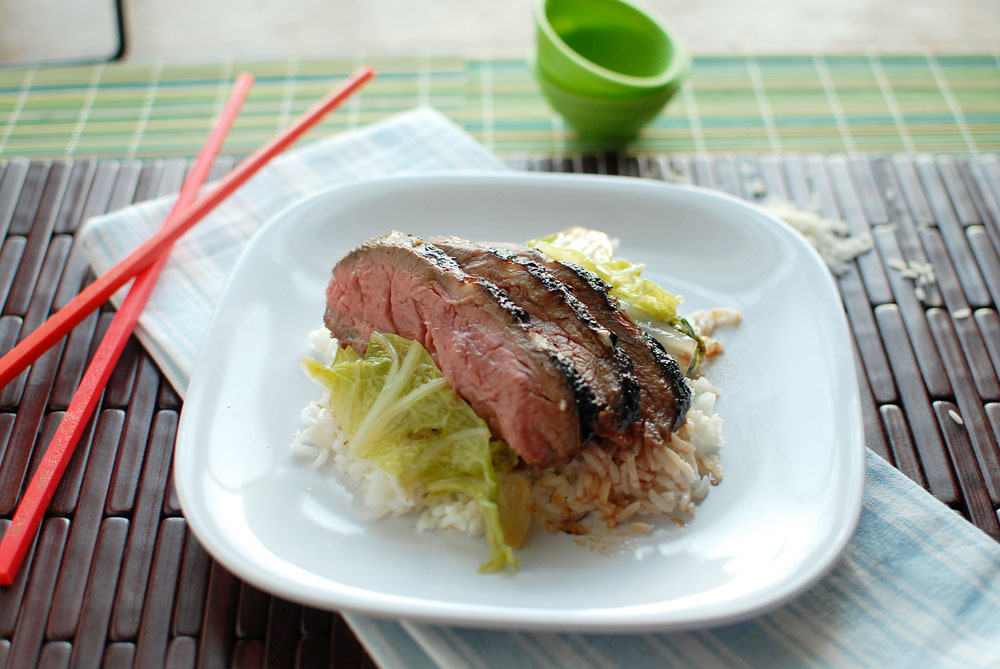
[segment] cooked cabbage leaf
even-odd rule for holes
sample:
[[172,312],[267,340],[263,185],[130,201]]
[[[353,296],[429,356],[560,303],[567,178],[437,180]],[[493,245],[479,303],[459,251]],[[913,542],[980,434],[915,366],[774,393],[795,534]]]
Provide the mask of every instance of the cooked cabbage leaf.
[[611,294],[617,298],[623,300],[662,321],[669,321],[674,318],[681,299],[641,275],[644,265],[613,258],[613,245],[606,233],[580,228],[571,228],[555,235],[527,242],[531,245],[557,261],[576,264],[594,273],[611,286]]
[[481,510],[485,535],[491,547],[491,558],[479,568],[484,572],[501,570],[505,565],[518,568],[511,546],[505,542],[497,508],[499,496],[496,470],[507,471],[516,464],[516,456],[506,443],[492,437],[487,425],[451,388],[427,351],[418,343],[393,334],[374,333],[362,358],[351,348],[340,350],[330,366],[308,358],[303,361],[307,373],[330,390],[330,408],[348,437],[352,454],[368,459],[397,478],[403,487],[420,489],[431,495],[459,492],[474,500]]
[[527,245],[533,247],[559,262],[577,265],[595,274],[611,287],[609,293],[619,301],[627,314],[640,326],[661,343],[668,352],[676,358],[688,375],[692,374],[704,358],[706,345],[687,321],[678,315],[677,310],[682,300],[652,281],[641,276],[645,265],[614,258],[614,243],[606,233],[580,227],[572,227],[551,236],[529,241]]

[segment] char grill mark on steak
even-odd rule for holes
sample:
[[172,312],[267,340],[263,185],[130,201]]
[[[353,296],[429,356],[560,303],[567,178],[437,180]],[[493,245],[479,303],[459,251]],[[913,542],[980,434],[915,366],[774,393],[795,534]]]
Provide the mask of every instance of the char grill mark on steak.
[[[504,310],[508,311],[517,321],[523,323],[528,321],[530,317],[527,312],[512,301],[504,290],[494,283],[479,277],[470,276],[464,280],[474,282],[484,288]],[[414,243],[414,251],[425,257],[435,265],[443,270],[462,272],[461,268],[456,260],[438,247],[425,241],[415,238],[419,243]]]
[[327,291],[326,325],[341,342],[363,352],[373,331],[392,332],[418,341],[428,350],[456,392],[529,464],[548,465],[567,460],[591,437],[590,427],[596,408],[577,368],[553,347],[530,332],[524,324],[527,314],[496,284],[463,271],[446,253],[409,235],[394,233],[364,243],[336,264]]
[[504,290],[494,283],[478,277],[474,277],[473,282],[482,287],[491,295],[502,308],[510,313],[519,324],[526,324],[530,319],[530,315],[522,308],[515,303]]
[[[573,398],[577,411],[581,444],[586,444],[595,434],[594,425],[600,410],[593,390],[575,364],[558,350],[547,343],[543,347],[553,363],[565,376],[573,393]],[[470,281],[483,288],[503,310],[509,313],[522,329],[528,332],[531,316],[527,311],[511,299],[507,291],[496,283],[485,278],[467,273]],[[437,245],[424,241],[415,248],[423,255],[440,267],[461,272],[465,270],[456,259]]]
[[616,344],[614,352],[615,364],[621,370],[622,378],[622,426],[631,425],[641,418],[641,387],[634,368],[634,361],[625,349],[617,344],[617,334],[615,334]]
[[618,336],[619,344],[632,359],[641,391],[640,410],[643,420],[654,429],[646,434],[663,441],[669,438],[669,433],[682,425],[691,402],[691,391],[676,360],[666,352],[662,345],[640,328],[623,313],[617,300],[610,295],[610,286],[594,273],[576,264],[558,262],[535,250],[539,258],[539,262],[551,270],[562,281],[567,284],[596,317]]
[[587,287],[594,291],[608,295],[612,287],[596,274],[575,263],[564,262],[562,264],[574,272],[585,283]]
[[[415,252],[425,257],[442,270],[460,271],[458,263],[447,254],[440,249],[432,245],[428,245],[424,241],[414,237],[414,241],[412,248]],[[383,238],[376,238],[375,242]]]
[[642,331],[643,339],[651,352],[662,374],[676,394],[676,400],[680,408],[671,426],[675,431],[682,425],[691,400],[690,390],[686,382],[684,374],[676,360],[666,351],[661,343],[647,333]]
[[582,376],[574,364],[557,351],[551,350],[550,356],[554,364],[562,371],[572,388],[577,411],[579,418],[579,427],[581,439],[581,447],[595,437],[595,423],[600,410],[592,388]]
[[585,430],[585,416],[591,416],[595,435],[611,441],[629,443],[636,437],[633,425],[639,416],[639,385],[635,377],[631,358],[617,346],[617,336],[597,320],[586,305],[578,299],[567,285],[537,261],[532,250],[526,247],[502,247],[448,237],[427,240],[456,260],[463,270],[506,287],[511,298],[531,314],[532,320],[526,323],[528,328],[546,338],[561,352],[564,364],[574,364],[577,393],[592,399],[593,411],[581,411],[581,427]]
[[[468,275],[462,280],[477,284],[489,294],[503,310],[507,312],[519,323],[526,323],[530,318],[529,314],[508,297],[507,292],[493,282],[474,276]],[[417,240],[421,243],[415,243],[413,247],[415,252],[425,257],[440,269],[464,273],[458,263],[449,255],[441,249],[422,240]]]
[[580,302],[565,283],[561,282],[548,270],[544,268],[536,262],[512,251],[492,246],[484,246],[482,250],[507,262],[519,265],[548,291],[557,295],[566,303],[576,317],[588,327],[596,332],[599,337],[608,339],[612,346],[616,341],[617,337],[595,319],[587,307]]

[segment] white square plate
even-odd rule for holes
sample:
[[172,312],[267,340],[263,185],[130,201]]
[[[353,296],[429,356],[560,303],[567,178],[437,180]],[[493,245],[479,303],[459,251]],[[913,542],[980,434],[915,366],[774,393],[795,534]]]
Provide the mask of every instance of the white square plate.
[[[209,553],[239,577],[273,594],[316,607],[468,626],[599,631],[673,629],[729,622],[768,609],[801,592],[826,572],[851,537],[860,513],[864,472],[864,447],[854,357],[840,300],[827,269],[812,248],[787,226],[747,203],[714,192],[638,179],[553,175],[508,174],[392,178],[334,189],[291,207],[260,231],[242,256],[215,312],[183,409],[176,446],[175,481],[186,519]],[[691,523],[682,529],[667,521],[609,555],[581,547],[568,536],[537,533],[521,552],[519,572],[482,575],[476,569],[487,553],[486,541],[449,532],[416,533],[412,517],[370,521],[341,480],[292,456],[289,446],[302,407],[320,392],[300,371],[298,359],[308,353],[307,333],[321,324],[325,286],[334,263],[364,239],[395,229],[420,235],[453,234],[475,240],[524,241],[572,225],[601,229],[620,239],[619,256],[647,264],[646,275],[685,298],[682,311],[728,305],[743,313],[744,323],[722,335],[728,350],[707,372],[723,393],[716,408],[725,420],[724,481],[710,492]]]

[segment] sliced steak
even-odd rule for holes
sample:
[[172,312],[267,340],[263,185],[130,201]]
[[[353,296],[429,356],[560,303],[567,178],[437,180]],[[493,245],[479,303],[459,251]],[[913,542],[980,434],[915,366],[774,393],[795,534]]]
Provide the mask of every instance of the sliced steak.
[[592,390],[569,356],[527,325],[531,317],[495,283],[464,271],[455,260],[437,247],[412,236],[394,232],[364,243],[335,265],[326,293],[327,306],[323,322],[341,342],[363,352],[373,331],[391,332],[419,342],[427,349],[452,387],[526,463],[545,465],[567,460],[592,437],[592,427],[597,411]]
[[617,300],[609,294],[610,287],[596,275],[580,266],[556,261],[536,250],[515,245],[501,244],[502,248],[526,254],[529,258],[550,270],[556,278],[571,288],[576,297],[589,308],[591,315],[616,336],[617,344],[632,359],[634,372],[640,388],[640,408],[643,437],[656,443],[664,443],[669,439],[670,433],[682,425],[691,400],[691,393],[677,361],[666,352],[660,343],[640,329],[622,310]]
[[616,342],[617,336],[595,319],[588,307],[575,296],[572,290],[532,256],[532,249],[500,248],[493,244],[472,242],[455,237],[441,237],[426,240],[453,258],[465,272],[502,286],[511,300],[530,315],[526,327],[549,341],[571,361],[593,393],[596,407],[594,431],[602,439],[623,443],[635,441],[636,431],[633,427],[639,416],[639,387],[633,372],[632,360]]

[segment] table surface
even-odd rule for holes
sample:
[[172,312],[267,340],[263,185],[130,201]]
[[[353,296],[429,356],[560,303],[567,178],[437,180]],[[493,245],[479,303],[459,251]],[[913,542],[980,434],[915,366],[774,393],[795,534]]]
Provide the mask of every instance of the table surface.
[[[619,174],[692,182],[756,200],[773,193],[806,207],[817,201],[826,215],[844,217],[854,234],[871,233],[876,245],[837,280],[856,343],[867,445],[993,537],[1000,540],[1000,380],[1000,161],[996,157],[912,158],[885,156],[826,157],[761,155],[628,157],[606,154],[585,157],[512,161],[513,168]],[[140,666],[325,663],[346,667],[369,661],[340,616],[284,601],[238,581],[210,559],[186,528],[170,478],[172,447],[181,402],[134,339],[116,368],[95,417],[54,498],[38,538],[13,587],[0,589],[0,652],[16,667],[41,662],[79,667],[136,659]],[[185,159],[20,161],[0,162],[0,303],[0,350],[5,350],[76,293],[91,278],[72,236],[85,217],[177,189],[188,163]],[[108,308],[91,316],[0,395],[0,527],[6,526],[23,485],[67,405],[90,352],[113,314]],[[932,266],[935,280],[918,288],[903,266]]]
[[[1000,67],[992,56],[887,58],[700,59],[685,97],[625,152],[595,153],[576,143],[539,101],[522,62],[454,60],[382,62],[380,83],[330,119],[320,133],[349,128],[419,104],[434,104],[518,169],[620,174],[701,184],[755,201],[774,195],[846,220],[853,235],[871,234],[875,246],[837,279],[856,345],[867,446],[993,537],[1000,541],[1000,158],[987,152],[1000,148]],[[187,530],[171,481],[172,446],[181,402],[137,342],[132,339],[116,369],[14,585],[0,589],[0,666],[64,666],[162,666],[322,665],[353,667],[372,663],[341,617],[278,599],[241,582],[215,563]],[[0,351],[8,350],[92,278],[73,236],[89,216],[177,190],[237,63],[222,65],[135,65],[0,71],[0,169]],[[0,528],[4,528],[112,313],[105,306],[0,393]],[[276,64],[254,64],[261,81],[227,149],[237,155],[256,145],[352,66],[319,61],[287,70]],[[229,169],[234,158],[222,158],[215,173]]]
[[[974,153],[1000,151],[1000,58],[990,54],[942,55],[918,54],[903,56],[703,56],[695,59],[689,83],[627,149],[628,154],[753,152],[762,153],[819,152],[891,152]],[[145,158],[195,155],[223,103],[235,72],[253,72],[258,80],[224,148],[229,153],[250,153],[360,64],[356,59],[287,61],[194,63],[134,62],[46,68],[0,69],[0,156]],[[318,137],[381,119],[416,106],[434,106],[496,153],[557,155],[586,152],[594,148],[581,143],[545,103],[524,59],[492,59],[375,57],[365,61],[375,67],[379,75],[342,108],[329,115],[308,137]]]

